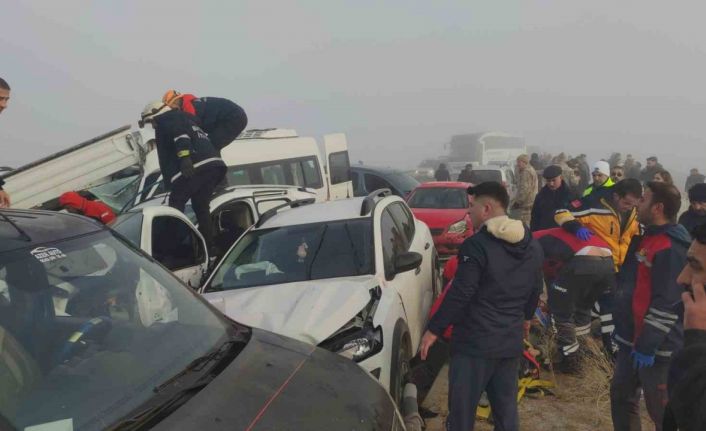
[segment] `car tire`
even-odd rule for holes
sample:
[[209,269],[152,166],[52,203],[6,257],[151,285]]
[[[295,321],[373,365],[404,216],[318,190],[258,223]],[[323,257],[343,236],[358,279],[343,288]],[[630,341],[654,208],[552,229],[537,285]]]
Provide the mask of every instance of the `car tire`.
[[402,405],[402,398],[404,387],[407,381],[407,376],[410,370],[410,362],[412,358],[411,349],[410,337],[405,324],[400,320],[395,327],[395,335],[392,345],[391,371],[390,376],[389,392],[393,400],[400,409]]

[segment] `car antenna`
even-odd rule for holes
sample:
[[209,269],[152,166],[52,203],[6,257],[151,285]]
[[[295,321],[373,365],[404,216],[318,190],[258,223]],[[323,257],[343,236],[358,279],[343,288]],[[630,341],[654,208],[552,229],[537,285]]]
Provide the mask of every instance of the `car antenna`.
[[1,217],[6,221],[12,225],[26,241],[31,242],[32,240],[30,236],[14,222],[11,218],[7,216],[4,212],[0,211],[0,217]]

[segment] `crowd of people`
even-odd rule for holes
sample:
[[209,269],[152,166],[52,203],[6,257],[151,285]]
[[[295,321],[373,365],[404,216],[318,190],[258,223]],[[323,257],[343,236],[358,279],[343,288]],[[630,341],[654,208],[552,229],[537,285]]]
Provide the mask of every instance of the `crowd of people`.
[[[545,290],[556,340],[556,354],[551,359],[557,371],[574,374],[581,372],[587,352],[584,341],[591,335],[593,316],[598,317],[603,350],[615,366],[610,387],[611,415],[615,430],[640,430],[640,398],[657,430],[706,430],[706,415],[701,413],[706,379],[706,366],[693,359],[706,350],[706,211],[706,183],[697,169],[692,169],[684,190],[689,196],[689,208],[682,212],[681,192],[656,157],[648,157],[644,169],[630,154],[623,160],[618,152],[589,166],[584,155],[574,158],[564,155],[520,155],[516,161],[516,195],[511,202],[506,188],[498,183],[483,183],[470,187],[470,215],[477,232],[465,241],[457,255],[458,269],[442,302],[432,318],[422,342],[422,358],[428,354],[430,348],[451,324],[448,429],[466,431],[474,427],[475,409],[485,391],[492,409],[496,429],[519,430],[517,407],[517,368],[522,346],[522,336],[532,318],[541,290]],[[461,182],[472,176],[472,166],[464,170]]]

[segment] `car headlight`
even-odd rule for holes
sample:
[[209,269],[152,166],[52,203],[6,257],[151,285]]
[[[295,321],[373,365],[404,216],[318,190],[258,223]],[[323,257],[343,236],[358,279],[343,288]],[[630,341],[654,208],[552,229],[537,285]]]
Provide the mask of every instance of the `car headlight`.
[[373,323],[373,318],[379,301],[381,297],[381,290],[379,286],[370,290],[371,298],[370,302],[355,316],[340,329],[318,345],[325,349],[339,354],[356,362],[360,362],[376,354],[382,350],[383,344],[383,336],[381,327],[374,328]]
[[448,228],[448,232],[451,233],[464,233],[467,229],[467,224],[465,219],[457,222],[453,224]]

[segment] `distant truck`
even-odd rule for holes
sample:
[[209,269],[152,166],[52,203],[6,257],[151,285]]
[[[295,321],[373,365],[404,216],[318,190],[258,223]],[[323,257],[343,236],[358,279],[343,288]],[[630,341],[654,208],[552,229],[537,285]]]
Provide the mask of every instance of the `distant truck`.
[[484,132],[480,133],[457,135],[453,135],[448,145],[450,162],[454,169],[459,164],[461,168],[467,163],[471,163],[479,165],[505,165],[513,163],[516,157],[527,152],[527,146],[524,137],[517,136],[499,132]]

